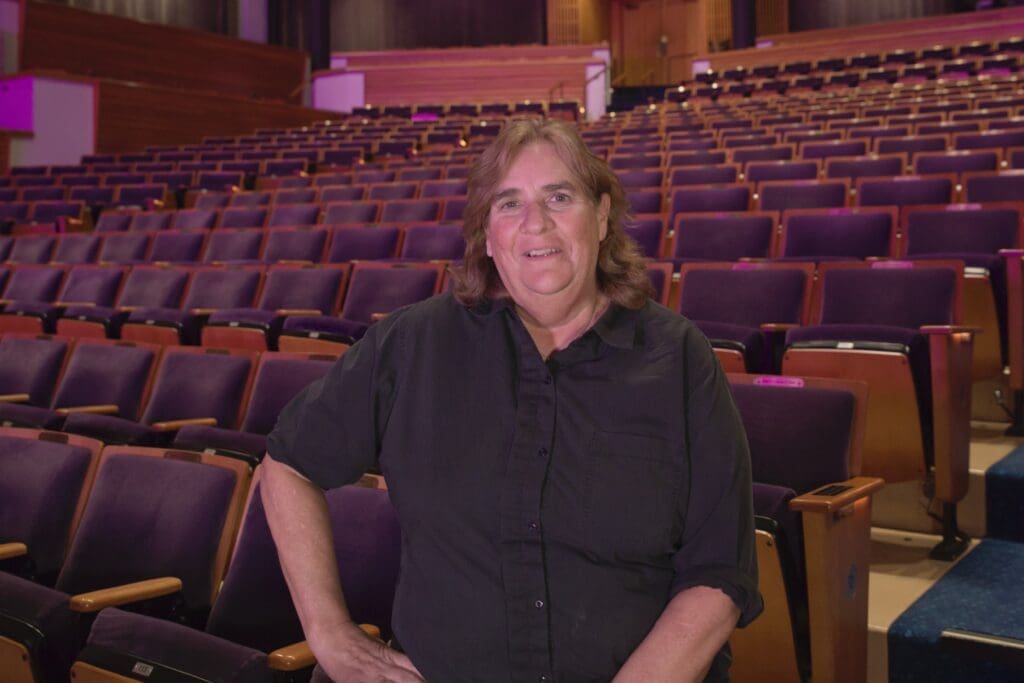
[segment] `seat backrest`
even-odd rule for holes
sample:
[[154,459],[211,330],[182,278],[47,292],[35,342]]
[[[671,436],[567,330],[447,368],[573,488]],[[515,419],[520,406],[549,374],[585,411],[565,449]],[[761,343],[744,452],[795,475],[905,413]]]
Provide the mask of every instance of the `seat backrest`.
[[1021,220],[1020,208],[1015,206],[997,206],[951,205],[947,207],[934,207],[909,210],[905,217],[904,237],[905,253],[909,255],[943,253],[941,254],[974,253],[997,254],[1000,249],[1018,248],[1021,244],[1020,240]]
[[54,409],[90,405],[116,405],[118,417],[135,420],[138,416],[142,402],[160,355],[160,346],[127,341],[90,339],[80,341],[74,348],[55,393],[52,403]]
[[280,411],[298,392],[312,382],[325,375],[334,363],[334,357],[272,352],[262,354],[254,377],[252,390],[245,416],[241,425],[241,431],[262,434],[269,434],[275,424]]
[[320,212],[320,204],[305,204],[295,203],[291,204],[275,205],[267,221],[267,227],[312,225],[316,223]]
[[11,275],[4,291],[4,298],[13,301],[38,301],[49,302],[54,300],[64,276],[63,268],[55,266],[22,266],[15,269]]
[[376,221],[380,211],[380,202],[374,201],[347,201],[328,204],[325,209],[322,222],[327,224],[350,223],[372,223]]
[[883,325],[916,329],[924,325],[947,325],[956,323],[958,286],[958,273],[950,267],[912,267],[888,268],[842,268],[826,269],[822,275],[821,311],[820,320],[821,324],[848,324]]
[[181,301],[190,274],[182,268],[135,266],[126,279],[118,300],[118,306],[172,308],[176,308]]
[[465,250],[465,242],[460,225],[446,224],[439,225],[414,225],[406,228],[400,254],[402,259],[424,259],[457,260],[463,257]]
[[218,427],[235,428],[247,397],[251,376],[255,363],[255,353],[240,350],[227,352],[221,349],[169,347],[165,352],[158,368],[151,394],[140,421],[146,424],[162,421],[206,417],[216,418]]
[[182,306],[183,310],[241,308],[252,306],[261,282],[262,274],[261,270],[246,268],[199,268],[195,272]]
[[56,238],[52,235],[36,235],[26,234],[15,238],[12,245],[7,261],[11,263],[42,264],[49,262]]
[[894,227],[894,212],[885,210],[828,209],[824,210],[785,213],[779,248],[779,255],[788,258],[804,258],[808,259],[835,258],[864,259],[870,257],[892,256]]
[[180,577],[186,614],[194,619],[210,605],[227,557],[230,536],[237,529],[238,511],[249,480],[246,463],[218,456],[134,447],[106,447],[102,453],[99,468],[77,532],[56,584],[57,589],[71,594],[162,576]]
[[218,227],[223,228],[262,228],[266,222],[267,212],[267,208],[260,206],[242,206],[240,207],[231,207],[227,208],[222,211]]
[[258,307],[263,310],[296,309],[318,310],[324,315],[332,315],[337,311],[347,283],[348,267],[332,266],[304,267],[282,266],[269,268],[260,297]]
[[101,243],[101,236],[95,233],[65,233],[59,237],[51,259],[52,263],[63,264],[77,264],[92,263],[96,261]]
[[379,221],[386,223],[395,222],[428,221],[437,220],[440,210],[440,201],[431,199],[418,200],[414,199],[394,200],[384,202]]
[[169,227],[174,214],[169,211],[141,211],[128,214],[131,216],[128,228],[130,230],[163,230]]
[[129,263],[144,260],[147,251],[150,243],[151,235],[147,232],[133,232],[121,233],[109,233],[105,238],[98,254],[98,261],[109,263]]
[[206,237],[205,232],[193,231],[168,230],[157,234],[153,236],[149,258],[150,262],[192,262],[197,260],[203,249]]
[[753,327],[766,323],[800,323],[804,316],[807,304],[808,277],[806,270],[795,268],[747,269],[703,268],[697,267],[683,267],[681,274],[679,311],[690,320],[711,321]]
[[733,261],[743,258],[767,258],[770,254],[777,219],[775,214],[762,212],[745,212],[741,213],[708,213],[680,214],[676,220],[673,241],[673,259],[689,259]]
[[[250,500],[236,550],[217,601],[210,615],[207,631],[214,635],[266,652],[303,639],[303,633],[280,568],[275,547],[267,523],[258,484]],[[385,490],[349,486],[327,491],[326,495],[338,566],[349,612],[356,623],[369,623],[379,626],[383,638],[391,637],[391,610],[400,561],[400,530],[395,512]]]
[[0,429],[0,543],[21,542],[27,544],[36,579],[46,584],[52,584],[63,560],[69,538],[92,481],[102,444],[97,441],[74,435],[6,427]]
[[943,204],[952,201],[954,184],[948,176],[899,176],[888,178],[860,178],[857,183],[857,200],[859,205],[864,206],[928,204]]
[[357,260],[374,260],[395,257],[401,230],[396,227],[353,227],[338,227],[333,229],[327,259],[331,263],[343,262]]
[[789,209],[842,207],[846,205],[847,196],[849,192],[847,183],[841,180],[821,181],[798,181],[766,181],[759,184],[760,208],[764,210],[784,210]]
[[665,218],[663,214],[655,214],[653,215],[642,215],[636,216],[624,222],[623,228],[626,233],[637,245],[642,256],[650,258],[660,258],[662,246],[666,230],[665,225]]
[[266,242],[263,255],[263,260],[268,263],[272,263],[283,260],[320,262],[322,258],[327,242],[328,231],[323,228],[275,228],[267,231]]
[[53,390],[61,371],[70,345],[69,340],[50,337],[46,335],[28,336],[9,334],[0,339],[0,394],[29,394],[29,405],[41,407],[48,406]]
[[63,287],[59,296],[59,300],[64,303],[91,303],[100,306],[112,306],[116,298],[122,281],[124,270],[120,267],[99,266],[91,265],[78,265],[70,269]]
[[222,261],[238,261],[255,260],[259,258],[265,236],[265,232],[261,229],[229,229],[225,228],[211,231],[203,257],[203,261],[207,263]]
[[356,264],[353,271],[349,288],[340,316],[345,319],[368,324],[372,323],[374,314],[389,313],[399,307],[429,298],[437,292],[441,272],[439,268],[399,267],[375,267],[371,264]]

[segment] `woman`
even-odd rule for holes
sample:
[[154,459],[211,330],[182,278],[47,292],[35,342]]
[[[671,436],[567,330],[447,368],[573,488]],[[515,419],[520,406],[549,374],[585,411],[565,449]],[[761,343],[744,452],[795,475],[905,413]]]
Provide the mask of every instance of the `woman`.
[[[271,438],[263,489],[269,519],[299,615],[321,668],[337,681],[562,680],[697,680],[727,676],[728,652],[723,645],[733,627],[759,612],[746,441],[719,366],[703,337],[687,321],[649,300],[644,264],[621,227],[627,203],[609,166],[589,153],[574,129],[558,122],[519,121],[509,124],[476,163],[470,177],[464,229],[467,241],[465,264],[456,274],[455,291],[398,311],[370,329],[323,381],[313,385],[288,406]],[[350,483],[372,465],[384,471],[403,529],[402,568],[394,607],[395,648],[367,638],[349,621],[338,581],[320,489]]]

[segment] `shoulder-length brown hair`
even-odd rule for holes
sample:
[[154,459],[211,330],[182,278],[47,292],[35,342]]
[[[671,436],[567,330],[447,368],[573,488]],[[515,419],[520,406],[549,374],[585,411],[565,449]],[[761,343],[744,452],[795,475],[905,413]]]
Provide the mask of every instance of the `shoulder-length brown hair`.
[[510,122],[474,163],[469,175],[467,203],[463,215],[466,248],[463,265],[452,269],[455,296],[463,305],[474,306],[487,297],[499,297],[508,295],[493,262],[486,254],[486,233],[491,205],[500,183],[517,154],[527,145],[537,142],[549,143],[573,174],[578,185],[596,205],[604,193],[611,197],[607,233],[599,248],[596,272],[599,290],[618,304],[631,309],[641,308],[652,291],[646,271],[646,265],[634,242],[626,235],[622,225],[628,211],[628,202],[619,180],[607,163],[590,152],[574,127],[556,120],[521,119]]

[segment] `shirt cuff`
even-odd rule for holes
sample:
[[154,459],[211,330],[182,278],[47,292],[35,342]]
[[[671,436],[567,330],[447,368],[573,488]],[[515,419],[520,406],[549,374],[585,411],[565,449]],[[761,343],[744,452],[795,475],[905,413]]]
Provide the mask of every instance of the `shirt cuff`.
[[704,566],[694,568],[685,574],[677,575],[672,584],[670,598],[687,589],[697,586],[705,586],[719,589],[731,599],[741,612],[737,626],[744,627],[756,618],[763,610],[763,600],[757,588],[756,580],[733,567],[721,566]]

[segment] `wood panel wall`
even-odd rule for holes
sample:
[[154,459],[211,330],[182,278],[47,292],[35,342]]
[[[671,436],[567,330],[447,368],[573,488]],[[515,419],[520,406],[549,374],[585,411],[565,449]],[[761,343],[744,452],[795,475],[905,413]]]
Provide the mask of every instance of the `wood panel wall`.
[[[709,36],[708,0],[660,0],[645,2],[628,2],[624,0],[611,0],[611,39],[615,68],[615,84],[632,85],[668,84],[680,80],[684,73],[689,76],[690,61],[693,56],[707,51]],[[667,39],[664,54],[659,53],[659,39],[663,34]]]
[[33,0],[25,2],[24,32],[21,43],[21,70],[52,70],[88,76],[216,92],[232,95],[299,103],[301,99],[300,87],[305,79],[307,56],[300,51],[248,42],[215,34],[146,23]]
[[258,128],[299,126],[330,118],[336,114],[278,102],[260,101],[211,93],[189,92],[162,86],[100,80],[98,90],[98,112],[97,153],[137,152],[150,145],[161,145],[198,143],[206,136],[247,134]]
[[347,58],[349,68],[355,69],[371,66],[392,66],[414,64],[448,62],[518,60],[591,57],[593,50],[607,46],[592,44],[556,45],[501,45],[482,47],[426,48],[407,50],[371,51],[354,51],[334,52],[333,56]]
[[568,57],[551,59],[433,62],[413,64],[365,66],[357,69],[365,73],[365,102],[377,105],[431,104],[444,103],[483,103],[557,100],[561,99],[584,102],[585,70],[587,65],[601,62],[591,57]]

